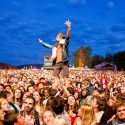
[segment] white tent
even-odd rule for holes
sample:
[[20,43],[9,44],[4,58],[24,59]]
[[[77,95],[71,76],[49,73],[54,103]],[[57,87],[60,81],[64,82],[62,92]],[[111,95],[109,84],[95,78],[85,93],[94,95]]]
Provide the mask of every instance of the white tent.
[[87,66],[86,66],[82,69],[87,70],[92,70]]

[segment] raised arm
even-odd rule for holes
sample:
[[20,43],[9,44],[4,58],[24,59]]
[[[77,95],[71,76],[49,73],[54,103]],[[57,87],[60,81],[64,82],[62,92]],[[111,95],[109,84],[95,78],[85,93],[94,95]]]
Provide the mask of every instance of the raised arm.
[[39,43],[43,45],[44,47],[52,49],[54,46],[50,44],[48,44],[44,42],[40,39],[39,40],[38,39]]
[[66,39],[69,39],[70,37],[71,26],[71,22],[69,20],[65,22],[66,26],[67,26],[67,30]]

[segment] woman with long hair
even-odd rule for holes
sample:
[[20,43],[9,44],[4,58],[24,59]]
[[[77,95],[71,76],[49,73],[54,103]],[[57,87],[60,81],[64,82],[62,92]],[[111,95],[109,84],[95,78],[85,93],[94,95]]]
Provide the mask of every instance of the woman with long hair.
[[0,110],[1,108],[4,112],[8,112],[10,110],[8,101],[4,98],[0,98]]
[[74,96],[72,95],[70,95],[67,99],[67,103],[66,108],[65,108],[69,115],[71,119],[71,125],[74,125],[75,120],[76,120],[78,108],[78,105],[76,101]]
[[40,93],[38,91],[34,91],[33,96],[33,97],[35,100],[35,107],[34,107],[37,112],[39,113],[39,116],[40,124],[44,123],[42,121],[42,114],[44,109],[43,104],[43,102],[41,98]]
[[107,106],[107,103],[105,99],[98,97],[100,96],[96,96],[93,98],[92,105],[92,106],[94,109],[95,114],[97,123],[101,123],[101,120]]
[[88,104],[83,104],[80,108],[78,112],[79,118],[78,116],[75,122],[75,125],[96,125],[96,120],[94,110],[92,106]]
[[0,125],[3,125],[4,118],[6,113],[9,112],[10,108],[9,110],[9,104],[5,98],[0,98]]
[[33,97],[35,100],[35,109],[38,113],[39,112],[40,115],[43,111],[43,102],[41,98],[40,93],[38,91],[34,91],[33,96]]
[[21,109],[22,107],[23,95],[22,91],[18,88],[19,89],[15,89],[14,94],[14,103],[18,104]]

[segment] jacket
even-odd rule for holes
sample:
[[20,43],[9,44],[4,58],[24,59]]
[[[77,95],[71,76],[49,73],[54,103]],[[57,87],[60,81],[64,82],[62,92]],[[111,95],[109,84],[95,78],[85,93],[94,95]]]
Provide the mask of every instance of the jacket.
[[[65,64],[66,61],[67,63],[69,59],[68,58],[68,48],[69,42],[69,38],[66,38],[64,44],[63,43],[62,55],[62,59]],[[42,41],[41,44],[45,47],[51,49],[53,49],[55,46],[56,48],[59,43],[55,45],[52,45]],[[55,62],[55,60],[52,61]],[[55,64],[55,63],[54,62],[54,64]]]

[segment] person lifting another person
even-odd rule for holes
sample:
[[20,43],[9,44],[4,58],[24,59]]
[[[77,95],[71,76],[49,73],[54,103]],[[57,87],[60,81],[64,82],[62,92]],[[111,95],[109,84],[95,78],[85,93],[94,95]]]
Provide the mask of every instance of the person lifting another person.
[[65,35],[62,33],[58,33],[56,37],[57,44],[55,45],[51,45],[44,42],[40,39],[39,38],[39,43],[40,43],[44,46],[48,48],[52,49],[52,55],[51,57],[53,61],[54,67],[54,72],[53,74],[55,78],[55,81],[53,85],[53,88],[56,88],[58,83],[57,82],[59,78],[59,75],[62,70],[63,74],[63,77],[65,82],[65,86],[68,87],[68,83],[69,71],[68,63],[69,59],[68,54],[68,48],[70,36],[71,26],[71,20],[70,22],[69,20],[65,22],[65,24],[67,27],[67,34]]

